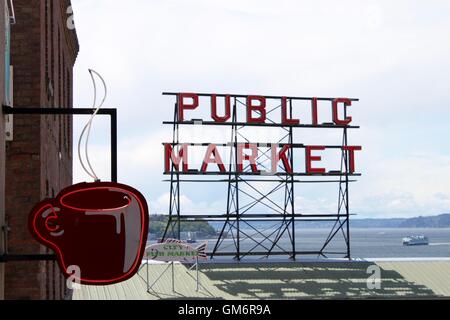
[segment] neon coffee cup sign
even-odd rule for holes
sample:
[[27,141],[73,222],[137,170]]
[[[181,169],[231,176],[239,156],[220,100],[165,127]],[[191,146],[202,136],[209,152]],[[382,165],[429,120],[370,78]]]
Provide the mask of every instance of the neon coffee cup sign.
[[52,249],[56,254],[60,268],[66,277],[72,277],[69,271],[76,267],[80,272],[80,278],[75,280],[82,284],[99,285],[104,285],[116,283],[129,279],[138,271],[144,254],[148,231],[148,207],[145,199],[137,190],[125,185],[107,182],[98,182],[94,183],[84,183],[72,186],[60,192],[56,198],[43,201],[34,207],[29,217],[29,228],[34,237],[42,244]]

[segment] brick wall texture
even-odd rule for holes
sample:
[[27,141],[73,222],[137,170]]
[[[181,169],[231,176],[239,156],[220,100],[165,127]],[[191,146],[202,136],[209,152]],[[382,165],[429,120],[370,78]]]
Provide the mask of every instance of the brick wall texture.
[[[6,143],[6,220],[10,230],[8,234],[8,250],[10,254],[27,254],[52,253],[31,238],[27,225],[29,212],[36,203],[46,198],[55,196],[61,189],[72,184],[72,116],[48,116],[26,115],[14,117],[14,141]],[[79,48],[75,30],[67,29],[67,20],[69,16],[67,9],[71,4],[69,0],[14,0],[15,11],[17,23],[11,29],[11,63],[14,68],[14,107],[25,107],[73,108],[73,68]],[[5,273],[5,299],[63,299],[68,292],[56,262],[50,262],[7,262]]]
[[[0,255],[5,253],[4,246],[4,240],[1,228],[4,224],[5,213],[4,210],[5,190],[4,192],[5,182],[5,136],[4,119],[3,112],[4,111],[0,110]],[[5,34],[4,30],[5,22],[5,16],[0,14],[0,74],[5,74],[5,63],[2,62],[5,61]],[[4,299],[4,264],[0,263],[0,300]],[[5,77],[0,77],[0,100],[3,104],[5,101]],[[5,2],[0,0],[0,12],[4,12],[5,8]]]

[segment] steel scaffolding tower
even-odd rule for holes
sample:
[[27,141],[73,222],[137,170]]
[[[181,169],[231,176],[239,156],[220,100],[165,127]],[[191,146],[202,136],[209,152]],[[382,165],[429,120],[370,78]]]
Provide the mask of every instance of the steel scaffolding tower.
[[[194,170],[186,172],[176,169],[172,162],[171,171],[164,174],[170,175],[170,193],[169,220],[163,238],[181,238],[181,222],[196,219],[211,222],[221,222],[222,226],[212,250],[209,254],[211,258],[226,256],[231,256],[238,260],[251,256],[287,256],[294,260],[303,255],[315,255],[323,257],[336,256],[351,257],[350,234],[350,221],[349,186],[360,174],[350,172],[349,151],[343,149],[348,146],[348,129],[358,129],[358,126],[338,125],[331,123],[312,125],[289,125],[279,124],[268,116],[276,110],[281,109],[281,105],[267,111],[267,121],[263,124],[250,124],[238,121],[238,108],[245,105],[246,95],[227,95],[232,97],[232,121],[224,123],[199,120],[179,121],[179,93],[163,93],[177,98],[174,111],[174,120],[163,124],[173,126],[173,139],[171,143],[175,152],[180,152],[180,127],[199,125],[206,127],[219,126],[230,128],[230,140],[225,143],[215,143],[215,145],[229,148],[230,160],[227,172],[201,172]],[[275,175],[267,164],[270,159],[270,149],[274,143],[255,143],[258,148],[257,166],[266,169],[255,173],[248,164],[242,171],[238,169],[238,145],[244,143],[252,143],[242,131],[248,127],[276,128],[283,131],[282,138],[274,144],[281,147],[290,146],[286,155],[292,169],[295,161],[295,150],[306,149],[305,145],[295,141],[295,129],[317,129],[322,128],[342,130],[342,145],[327,146],[327,148],[342,150],[341,163],[341,171],[317,174],[299,173],[290,173],[278,163],[279,170]],[[224,214],[184,214],[180,204],[181,192],[181,185],[187,183],[227,183],[227,206]],[[295,198],[297,185],[311,183],[318,184],[330,183],[339,185],[339,197],[337,213],[317,214],[301,214],[296,207]],[[297,234],[301,223],[325,221],[332,225],[327,237],[320,249],[310,251],[306,250],[302,251],[298,250],[299,239]],[[333,251],[329,249],[330,245],[339,235],[343,236],[344,250]],[[312,101],[314,98],[287,97],[288,113],[293,117],[293,100]],[[269,230],[262,230],[252,224],[263,222],[275,223]],[[258,206],[263,206],[269,213],[249,213]],[[333,98],[321,98],[317,101],[333,101]],[[203,146],[207,143],[194,143],[190,146]],[[284,97],[264,97],[268,99],[280,99]],[[231,239],[231,244],[225,246],[224,242]],[[210,97],[213,95],[201,94],[202,97]],[[261,188],[261,184],[271,187]],[[283,196],[274,197],[281,192]],[[226,95],[215,95],[222,98]],[[210,180],[204,180],[205,175]]]

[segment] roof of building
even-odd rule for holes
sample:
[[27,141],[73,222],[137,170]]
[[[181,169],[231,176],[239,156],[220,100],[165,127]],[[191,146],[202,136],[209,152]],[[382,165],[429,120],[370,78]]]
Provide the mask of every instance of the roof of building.
[[[200,268],[200,290],[196,292],[196,272],[181,264],[174,264],[175,291],[172,291],[172,278],[171,265],[159,264],[148,264],[149,285],[161,277],[147,293],[147,265],[143,265],[139,273],[130,280],[116,285],[99,287],[82,285],[80,290],[74,290],[73,300],[140,300],[173,299],[261,299],[340,298],[434,298],[450,296],[450,261],[385,261],[376,263],[367,261],[349,262],[296,262],[288,263],[202,264]],[[374,273],[370,266],[379,266],[381,273],[380,288],[368,289],[368,282],[377,285],[373,278],[368,277]]]
[[386,261],[388,262],[378,262],[378,265],[382,267],[383,270],[393,270],[399,274],[407,281],[419,284],[428,288],[433,291],[436,295],[441,296],[450,297],[450,261],[410,261],[392,262]]

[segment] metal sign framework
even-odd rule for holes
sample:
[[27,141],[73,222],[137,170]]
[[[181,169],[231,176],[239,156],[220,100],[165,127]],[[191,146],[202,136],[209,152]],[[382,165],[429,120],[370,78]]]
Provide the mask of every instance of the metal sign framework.
[[[48,108],[34,107],[14,108],[10,106],[2,105],[4,115],[25,115],[30,116],[35,115],[39,116],[52,115],[66,116],[83,115],[92,115],[96,110],[89,108]],[[118,165],[117,130],[117,109],[113,108],[104,108],[98,111],[98,115],[109,116],[111,126],[110,130],[111,138],[110,146],[111,150],[111,182],[117,182],[118,174],[117,163]],[[10,261],[56,261],[56,255],[52,254],[8,254],[8,240],[6,227],[2,231],[4,239],[6,250],[5,254],[0,254],[0,263],[6,263]]]
[[[251,124],[238,122],[238,106],[245,104],[246,95],[230,95],[232,100],[232,120],[228,122],[216,122],[199,120],[179,121],[180,105],[180,97],[178,93],[164,93],[163,95],[176,97],[174,120],[163,124],[173,126],[173,138],[172,145],[176,153],[181,149],[180,134],[181,126],[201,125],[206,127],[211,126],[231,126],[231,142],[222,145],[231,147],[229,172],[201,172],[195,171],[183,172],[176,169],[173,163],[170,172],[165,173],[171,177],[166,182],[170,182],[170,195],[169,218],[163,238],[181,238],[181,223],[198,219],[209,222],[219,222],[223,223],[214,248],[209,254],[210,258],[230,256],[238,260],[251,256],[288,256],[294,260],[303,255],[315,255],[321,257],[339,256],[351,259],[349,186],[360,174],[351,172],[350,154],[342,147],[348,147],[348,129],[358,129],[358,126],[338,125],[331,123],[312,125],[301,124],[293,125],[279,124],[268,116],[276,110],[281,109],[281,105],[267,111],[267,122],[262,124]],[[237,169],[238,161],[238,143],[251,143],[243,133],[243,129],[250,126],[282,129],[286,134],[276,143],[281,146],[286,145],[292,146],[287,155],[292,169],[294,164],[294,150],[305,148],[303,144],[295,143],[295,129],[317,129],[324,128],[342,131],[342,146],[327,146],[327,148],[342,149],[340,172],[329,172],[321,174],[308,174],[290,173],[280,166],[281,172],[277,174],[269,174],[249,172],[250,164],[242,172]],[[224,183],[228,184],[226,213],[221,215],[206,214],[184,215],[181,205],[181,186],[189,183]],[[298,212],[295,203],[295,194],[296,186],[305,183],[332,183],[338,185],[339,193],[337,213],[325,214],[304,214]],[[302,222],[331,221],[332,226],[320,249],[312,251],[298,251],[296,232]],[[270,171],[264,163],[271,156],[264,149],[272,144],[258,143],[258,164]],[[288,113],[293,117],[293,101],[311,101],[316,98],[288,97]],[[277,224],[268,233],[252,225],[252,223],[270,222]],[[344,250],[335,250],[329,249],[331,243],[341,235],[344,243]],[[272,213],[265,214],[252,214],[248,211],[261,204]],[[232,250],[224,250],[224,242],[230,234],[232,239]],[[283,203],[273,198],[274,194],[281,191],[285,193]],[[268,191],[257,186],[261,183],[268,183],[275,186]],[[318,101],[334,101],[334,98],[319,98]],[[251,198],[250,202],[243,204],[243,198]],[[209,94],[199,94],[200,97],[213,97]],[[264,97],[268,99],[280,99],[283,97]],[[200,179],[207,175],[209,180]],[[218,98],[226,95],[213,95]],[[200,146],[206,144],[190,144]],[[284,239],[288,239],[288,247]],[[346,107],[344,113],[347,118]],[[359,101],[357,98],[350,101]]]

